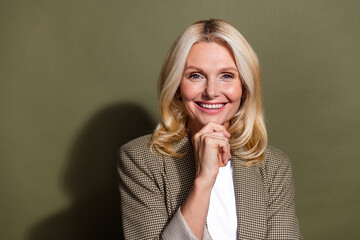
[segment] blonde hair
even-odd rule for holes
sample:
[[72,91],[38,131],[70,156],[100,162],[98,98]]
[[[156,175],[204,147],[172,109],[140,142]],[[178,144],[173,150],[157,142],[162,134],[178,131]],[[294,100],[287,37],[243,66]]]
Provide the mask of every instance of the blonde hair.
[[173,44],[164,62],[160,75],[158,84],[159,106],[161,118],[156,128],[150,143],[150,150],[156,149],[161,154],[166,156],[179,157],[183,155],[177,152],[173,149],[173,145],[183,139],[187,134],[186,124],[187,118],[183,104],[176,94],[178,90],[185,66],[186,59],[191,48],[195,43],[202,42],[212,42],[217,41],[227,44],[233,53],[238,70],[241,77],[243,92],[240,107],[230,121],[230,126],[228,130],[231,135],[230,143],[233,153],[246,161],[242,164],[249,166],[260,163],[262,161],[267,142],[267,136],[264,119],[263,106],[263,99],[261,86],[259,65],[257,56],[245,39],[235,28],[225,21],[217,19],[209,19],[196,22],[188,27],[177,39]]

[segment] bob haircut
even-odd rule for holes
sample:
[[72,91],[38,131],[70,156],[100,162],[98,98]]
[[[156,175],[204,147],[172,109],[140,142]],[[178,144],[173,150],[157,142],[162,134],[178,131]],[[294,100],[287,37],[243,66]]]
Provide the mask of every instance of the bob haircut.
[[164,156],[180,157],[185,154],[174,151],[173,146],[187,135],[187,131],[186,127],[187,117],[183,104],[178,94],[179,85],[182,78],[188,54],[193,45],[200,42],[215,42],[226,44],[232,52],[241,78],[243,92],[239,109],[235,114],[230,121],[230,125],[228,130],[231,135],[230,144],[233,153],[244,160],[243,165],[249,166],[258,164],[262,161],[267,143],[267,134],[264,120],[263,105],[263,100],[258,59],[255,53],[245,39],[235,28],[225,21],[218,19],[211,19],[196,22],[186,28],[173,44],[168,53],[163,64],[158,83],[159,106],[161,118],[156,128],[150,143],[150,151],[155,150]]

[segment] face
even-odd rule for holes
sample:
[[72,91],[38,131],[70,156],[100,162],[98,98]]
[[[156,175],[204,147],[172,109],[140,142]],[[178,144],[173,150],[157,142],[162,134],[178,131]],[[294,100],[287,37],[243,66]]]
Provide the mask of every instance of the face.
[[180,94],[188,116],[188,127],[190,131],[195,132],[199,131],[204,125],[211,121],[228,127],[230,120],[239,109],[242,92],[240,77],[234,58],[230,49],[224,44],[213,42],[201,42],[193,45],[189,53],[187,58],[183,75],[180,84]]

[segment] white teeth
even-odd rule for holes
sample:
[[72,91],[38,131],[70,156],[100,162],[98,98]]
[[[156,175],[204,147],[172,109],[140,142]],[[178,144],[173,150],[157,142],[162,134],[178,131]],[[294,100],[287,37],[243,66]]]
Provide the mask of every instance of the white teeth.
[[224,106],[226,104],[209,104],[199,103],[199,104],[202,108],[211,109],[218,109]]

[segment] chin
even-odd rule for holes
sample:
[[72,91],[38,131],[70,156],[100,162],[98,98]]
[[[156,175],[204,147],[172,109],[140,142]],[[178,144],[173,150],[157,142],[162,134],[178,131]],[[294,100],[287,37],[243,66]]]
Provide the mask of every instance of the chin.
[[212,122],[213,122],[220,125],[224,125],[227,121],[216,119],[206,119],[205,121],[201,121],[201,123],[204,127],[207,123]]

